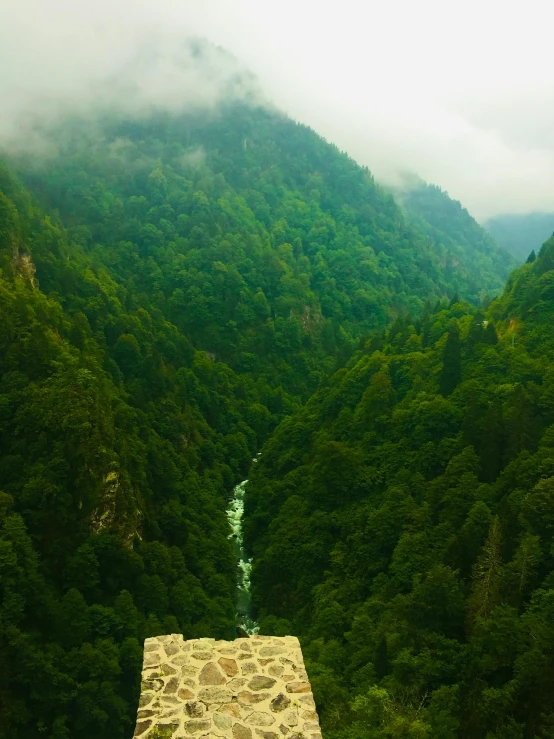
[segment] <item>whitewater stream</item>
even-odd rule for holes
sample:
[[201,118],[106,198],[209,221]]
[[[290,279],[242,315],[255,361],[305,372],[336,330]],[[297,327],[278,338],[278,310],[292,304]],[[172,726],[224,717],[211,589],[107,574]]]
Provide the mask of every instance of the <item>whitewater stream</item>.
[[[238,563],[238,584],[237,607],[237,626],[243,629],[250,634],[258,633],[258,625],[252,618],[250,586],[250,579],[252,560],[246,557],[243,539],[242,522],[244,511],[244,503],[245,487],[248,479],[234,487],[233,496],[227,509],[227,515],[232,531],[229,537],[233,542],[235,555]],[[253,462],[258,461],[254,458]]]

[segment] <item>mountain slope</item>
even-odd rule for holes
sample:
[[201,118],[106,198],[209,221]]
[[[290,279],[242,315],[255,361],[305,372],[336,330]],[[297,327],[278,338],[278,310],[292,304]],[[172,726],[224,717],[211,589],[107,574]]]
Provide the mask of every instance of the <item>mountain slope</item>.
[[536,738],[550,736],[554,724],[551,621],[554,598],[553,520],[554,500],[554,388],[552,326],[552,286],[554,278],[554,244],[545,243],[537,260],[514,272],[502,297],[492,304],[486,317],[462,302],[447,306],[417,322],[399,320],[383,338],[374,338],[293,416],[283,421],[264,448],[246,490],[246,539],[254,560],[252,583],[262,631],[300,635],[326,737],[442,737],[446,739]]
[[3,168],[0,173],[0,659],[0,738],[51,736],[56,739],[132,736],[138,696],[143,638],[176,630],[188,636],[234,637],[236,568],[225,511],[229,489],[240,480],[273,421],[251,377],[238,377],[225,365],[212,361],[199,351],[145,299],[133,303],[125,289],[110,278],[105,268],[72,242],[57,218],[39,212],[17,182]]
[[525,214],[505,214],[496,216],[484,222],[484,228],[488,231],[498,244],[508,251],[520,263],[524,262],[532,251],[538,251],[541,246],[554,232],[554,213],[542,213],[538,212]]
[[94,122],[72,121],[47,135],[49,156],[10,157],[32,195],[5,169],[0,170],[0,652],[0,738],[117,739],[130,736],[136,707],[142,638],[176,630],[188,637],[233,635],[236,570],[224,511],[234,484],[248,475],[249,463],[280,420],[292,414],[332,371],[346,363],[362,338],[388,325],[398,314],[456,292],[475,300],[500,279],[483,268],[479,283],[479,253],[460,271],[436,253],[434,242],[408,222],[392,197],[374,184],[370,174],[307,129],[268,109],[231,104],[216,110],[182,115],[159,113],[140,118],[100,116]]
[[456,293],[475,301],[485,292],[498,290],[508,271],[493,260],[491,243],[479,244],[467,255],[450,241],[438,248],[433,238],[411,227],[391,196],[376,185],[369,173],[311,131],[268,109],[230,103],[211,112],[179,115],[157,113],[141,120],[108,117],[89,127],[82,121],[58,132],[58,154],[40,163],[35,156],[18,168],[33,191],[40,194],[49,208],[58,208],[72,234],[105,266],[112,278],[137,294],[147,292],[161,312],[187,334],[196,347],[214,354],[239,372],[251,372],[305,400],[325,374],[336,367],[336,355],[347,356],[363,335],[390,322],[399,312],[420,311],[425,302]]
[[[479,225],[463,206],[457,201],[453,200],[440,188],[420,181],[413,186],[397,193],[398,200],[412,219],[413,226],[420,229],[433,243],[435,252],[442,257],[446,269],[450,269],[457,273],[462,273],[473,291],[485,298],[488,290],[493,297],[500,292],[509,273],[517,265],[510,252],[500,241],[500,248],[483,227]],[[478,262],[481,276],[473,268]]]

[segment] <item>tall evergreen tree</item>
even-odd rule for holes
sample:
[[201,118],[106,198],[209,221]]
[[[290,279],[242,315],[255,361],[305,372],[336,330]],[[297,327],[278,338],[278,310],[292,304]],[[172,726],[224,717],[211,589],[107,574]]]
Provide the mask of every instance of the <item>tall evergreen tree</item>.
[[500,589],[501,555],[501,547],[502,537],[499,517],[495,516],[492,521],[487,539],[475,566],[473,576],[472,591],[469,603],[470,609],[470,617],[474,623],[477,619],[487,619],[495,605],[499,602]]
[[439,382],[440,393],[447,398],[455,389],[461,381],[462,375],[461,340],[458,325],[456,321],[453,320],[449,328],[442,358],[443,362]]
[[491,345],[496,345],[498,342],[498,337],[494,323],[491,321],[489,321],[485,329],[484,334],[484,338],[483,336],[484,343]]
[[[261,631],[272,629],[275,610],[303,640],[325,736],[334,739],[413,736],[454,739],[528,739],[552,736],[554,701],[552,620],[554,612],[552,537],[554,530],[554,384],[551,286],[554,282],[554,248],[549,243],[535,261],[514,273],[503,296],[478,314],[473,306],[439,304],[428,320],[429,345],[414,351],[410,325],[386,337],[377,353],[370,343],[275,432],[252,473],[246,493],[245,529],[248,549],[254,554],[252,579]],[[331,469],[322,462],[334,445],[340,444],[341,468],[332,505],[326,507],[325,492]],[[468,337],[460,379],[459,336],[453,320],[476,341],[472,350]],[[310,614],[340,614],[340,633]],[[447,380],[444,397],[438,394],[437,380]],[[495,343],[485,343],[484,320]],[[518,334],[516,347],[504,336]],[[344,694],[355,696],[351,706]]]
[[505,441],[505,429],[502,404],[499,398],[495,398],[489,405],[482,422],[480,453],[481,464],[483,479],[487,482],[493,482],[497,477],[502,467]]
[[469,349],[473,349],[477,344],[483,342],[484,338],[484,329],[485,317],[481,311],[478,311],[473,317],[470,324],[467,340],[467,345]]

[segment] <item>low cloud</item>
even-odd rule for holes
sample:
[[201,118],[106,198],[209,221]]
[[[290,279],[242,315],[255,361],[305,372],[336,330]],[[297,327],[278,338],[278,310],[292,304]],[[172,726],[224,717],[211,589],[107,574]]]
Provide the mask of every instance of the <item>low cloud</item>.
[[[22,0],[0,7],[0,101],[0,141],[32,145],[31,131],[70,112],[85,116],[105,105],[139,112],[154,106],[178,110],[186,106],[209,106],[228,95],[271,100],[288,114],[309,125],[371,169],[382,182],[395,184],[408,171],[442,186],[480,219],[505,211],[554,210],[554,82],[550,58],[549,4],[544,0],[530,0],[524,12],[497,0],[467,0],[463,3],[445,3],[438,0],[393,0],[382,4],[352,0],[324,4],[311,0],[204,0],[143,0],[140,4],[126,0]],[[193,38],[213,41],[215,48],[190,43]]]
[[126,59],[117,54],[112,67],[105,62],[97,69],[91,61],[92,75],[84,62],[81,76],[74,69],[66,79],[57,75],[51,85],[41,86],[37,80],[30,78],[27,87],[19,87],[16,94],[10,96],[10,90],[4,91],[6,103],[0,116],[0,137],[4,145],[21,148],[35,148],[41,139],[40,131],[69,116],[85,119],[106,110],[137,114],[160,108],[177,112],[184,109],[211,108],[227,98],[254,100],[263,100],[256,77],[233,56],[201,39],[189,38],[177,38],[173,35],[150,34],[141,36],[129,50]]

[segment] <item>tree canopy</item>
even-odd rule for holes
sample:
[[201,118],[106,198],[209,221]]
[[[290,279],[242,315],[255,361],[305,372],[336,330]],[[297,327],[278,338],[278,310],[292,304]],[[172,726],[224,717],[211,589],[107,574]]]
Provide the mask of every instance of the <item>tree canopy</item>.
[[[482,317],[476,308],[484,295],[498,292],[508,272],[499,252],[462,212],[456,223],[408,215],[367,171],[308,129],[269,109],[232,103],[215,110],[129,117],[101,114],[41,132],[45,145],[39,154],[7,156],[0,173],[0,739],[123,739],[132,735],[138,697],[143,638],[164,633],[233,638],[238,573],[225,512],[234,485],[247,476],[253,456],[265,449],[248,494],[247,535],[256,558],[255,595],[264,628],[280,633],[292,629],[304,639],[327,730],[357,731],[371,720],[384,737],[418,730],[434,716],[448,728],[466,720],[458,705],[482,704],[453,682],[454,666],[465,664],[465,636],[501,644],[484,659],[495,691],[515,663],[526,674],[549,635],[541,620],[550,601],[533,593],[548,564],[549,457],[541,457],[540,476],[521,471],[534,493],[527,499],[523,481],[505,494],[495,487],[509,460],[535,459],[550,422],[542,318],[548,311],[548,249],[511,279],[505,295]],[[547,726],[538,713],[549,687],[541,682],[530,692],[537,727]],[[503,619],[499,634],[482,626],[500,608]],[[524,651],[530,628],[542,634],[532,652]],[[505,708],[506,721],[521,722],[521,715]],[[440,208],[455,206],[441,193]],[[508,701],[500,691],[486,700]],[[517,318],[505,318],[517,302]]]
[[246,540],[254,559],[253,594],[263,632],[294,633],[300,635],[326,737],[431,737],[475,739],[551,737],[554,699],[551,623],[554,598],[553,564],[554,502],[554,358],[552,284],[554,277],[554,239],[544,244],[536,260],[513,272],[503,295],[483,312],[464,302],[440,304],[420,319],[399,318],[384,335],[371,339],[293,415],[282,422],[266,445],[246,489]]

